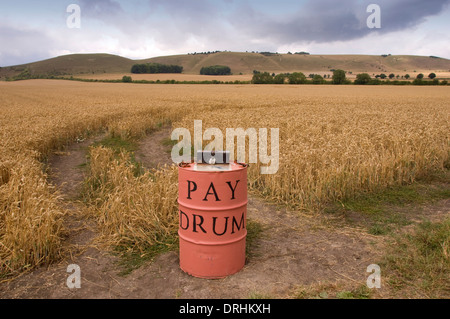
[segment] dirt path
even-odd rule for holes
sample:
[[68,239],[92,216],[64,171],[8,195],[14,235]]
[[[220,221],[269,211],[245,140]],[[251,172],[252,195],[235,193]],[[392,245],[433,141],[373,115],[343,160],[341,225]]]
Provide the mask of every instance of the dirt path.
[[96,235],[96,224],[94,220],[87,217],[83,212],[84,205],[80,200],[80,196],[85,173],[86,155],[90,144],[102,139],[104,135],[99,136],[69,146],[64,152],[57,152],[48,158],[48,165],[49,182],[57,186],[63,198],[63,206],[67,211],[64,225],[67,230],[67,237],[65,241],[64,252],[65,257],[60,263],[51,265],[47,267],[41,267],[28,273],[24,273],[19,278],[0,284],[0,297],[5,298],[65,298],[75,297],[72,291],[67,288],[66,281],[68,276],[67,265],[76,264],[80,266],[83,272],[83,290],[87,290],[82,294],[88,298],[108,298],[108,294],[104,294],[96,288],[107,283],[111,278],[106,265],[113,264],[115,260],[110,255],[103,253],[95,247],[94,242]]
[[171,136],[172,128],[169,126],[165,126],[161,129],[153,133],[140,141],[138,145],[138,149],[135,155],[137,161],[142,163],[144,167],[149,168],[155,168],[159,166],[168,165],[172,165],[172,161],[170,151],[170,147],[163,145],[163,141]]
[[[260,224],[263,230],[256,241],[256,246],[244,269],[237,274],[221,280],[205,280],[192,277],[180,270],[177,252],[170,252],[162,255],[126,276],[119,276],[120,269],[117,265],[117,259],[95,245],[96,227],[94,222],[81,213],[83,204],[77,201],[84,176],[83,169],[87,147],[93,140],[71,146],[64,155],[52,157],[49,162],[51,169],[50,180],[58,186],[65,197],[65,202],[69,212],[66,225],[70,230],[68,237],[68,256],[59,263],[24,274],[18,278],[0,285],[0,298],[149,298],[153,299],[190,298],[248,298],[254,296],[263,296],[267,298],[288,298],[296,286],[322,283],[342,283],[346,287],[358,287],[365,282],[368,275],[366,271],[368,265],[376,262],[381,252],[377,247],[383,241],[379,237],[371,236],[353,228],[330,226],[317,216],[294,213],[268,203],[253,195],[249,195],[248,218]],[[170,155],[166,147],[163,147],[161,141],[170,136],[171,129],[167,127],[142,139],[135,157],[147,168],[154,167],[159,164],[171,164]],[[69,289],[65,283],[69,275],[66,267],[71,264],[78,264],[81,270],[81,289]]]

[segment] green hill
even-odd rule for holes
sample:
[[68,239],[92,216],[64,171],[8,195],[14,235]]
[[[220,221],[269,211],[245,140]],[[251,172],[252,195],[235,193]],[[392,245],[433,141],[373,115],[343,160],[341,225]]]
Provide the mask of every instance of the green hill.
[[136,63],[133,60],[114,55],[106,54],[74,54],[72,55],[67,55],[27,64],[1,68],[0,71],[0,76],[13,76],[21,73],[28,69],[30,73],[38,75],[53,75],[57,76],[62,75],[77,75],[88,74],[113,73],[130,72],[131,66]]
[[62,56],[42,61],[10,67],[4,67],[0,69],[0,78],[15,76],[23,72],[29,72],[36,75],[72,75],[77,76],[85,74],[120,73],[129,73],[132,65],[139,63],[156,63],[181,65],[184,69],[183,73],[190,74],[199,74],[201,67],[215,65],[224,65],[229,66],[234,74],[252,74],[254,70],[278,73],[300,71],[305,73],[314,72],[328,72],[332,69],[342,69],[355,73],[367,72],[371,74],[388,73],[398,73],[428,72],[450,72],[450,60],[442,58],[418,56],[407,56],[339,55],[311,55],[289,54],[271,54],[227,52],[219,52],[208,54],[193,54],[157,57],[143,60],[134,60],[110,54],[77,54]]

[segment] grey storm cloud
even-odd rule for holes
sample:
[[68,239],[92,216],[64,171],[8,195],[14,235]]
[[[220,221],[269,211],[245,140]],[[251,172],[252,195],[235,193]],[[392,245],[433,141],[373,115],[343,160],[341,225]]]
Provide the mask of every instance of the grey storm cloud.
[[[154,0],[138,1],[134,3],[127,4],[123,1],[113,0],[78,0],[82,11],[83,18],[93,21],[100,21],[107,26],[119,30],[122,34],[133,38],[135,42],[150,38],[154,39],[159,43],[161,47],[172,47],[177,44],[181,44],[188,39],[188,35],[192,35],[210,40],[215,35],[211,31],[211,26],[214,25],[217,32],[217,26],[225,20],[220,18],[220,10],[217,8],[220,1],[202,0]],[[129,5],[135,5],[133,12],[127,11]],[[116,37],[121,37],[117,33]]]
[[[298,9],[291,12],[287,8],[285,13],[274,15],[270,12],[259,10],[258,1],[206,0],[148,0],[139,2],[147,5],[132,15],[124,9],[118,0],[78,0],[86,17],[102,21],[106,24],[134,37],[150,36],[155,39],[162,45],[172,46],[177,43],[183,43],[190,36],[200,37],[209,42],[216,43],[235,38],[242,40],[267,40],[273,46],[299,42],[318,42],[343,41],[361,38],[372,32],[383,34],[403,30],[420,25],[428,17],[438,14],[449,4],[450,0],[308,0],[298,3]],[[382,28],[375,30],[367,28],[366,20],[370,14],[366,11],[368,4],[377,3],[381,8]],[[273,6],[279,6],[282,13],[284,0],[280,0]]]
[[137,33],[143,25],[143,18],[146,16],[136,16],[125,11],[119,2],[112,0],[78,0],[79,6],[80,4],[83,19],[93,20],[102,22],[109,27],[117,29],[126,34],[130,34]]
[[[268,11],[268,6],[260,6],[260,1],[246,0],[145,0],[128,3],[118,0],[78,0],[85,18],[101,21],[106,25],[121,32],[115,36],[123,40],[124,36],[132,39],[136,45],[148,38],[153,39],[161,50],[168,50],[185,45],[194,38],[207,47],[223,49],[250,49],[261,44],[268,49],[275,49],[279,46],[305,42],[325,43],[336,41],[347,41],[362,38],[371,33],[385,34],[417,27],[428,17],[439,14],[449,4],[450,0],[308,0],[295,2],[288,0],[280,0],[272,4],[278,10]],[[381,7],[382,29],[368,29],[366,22],[368,17],[367,6],[373,3]],[[130,5],[136,6],[132,12],[127,10]]]
[[296,12],[289,14],[286,18],[272,17],[268,14],[263,12],[258,12],[257,8],[247,7],[247,10],[238,13],[239,17],[233,23],[236,29],[243,30],[247,35],[263,39],[270,39],[273,43],[280,44],[305,41],[320,43],[334,41],[344,41],[362,38],[375,30],[368,28],[366,21],[370,14],[367,10],[368,5],[373,3],[379,5],[381,9],[382,28],[375,31],[382,34],[403,30],[420,25],[428,17],[438,14],[449,4],[450,0],[372,0],[368,1],[352,0],[309,0]]
[[235,35],[236,31],[229,27],[228,9],[226,5],[231,0],[147,0],[150,16],[145,32],[150,35],[157,41],[161,48],[168,49],[187,43],[193,38],[208,46],[219,46],[226,43],[230,44],[236,37]]
[[428,17],[439,14],[450,2],[449,0],[429,0],[425,1],[419,0],[409,0],[391,1],[385,0],[381,2],[382,8],[385,7],[383,11],[383,21],[387,32],[399,30],[418,25],[424,21]]

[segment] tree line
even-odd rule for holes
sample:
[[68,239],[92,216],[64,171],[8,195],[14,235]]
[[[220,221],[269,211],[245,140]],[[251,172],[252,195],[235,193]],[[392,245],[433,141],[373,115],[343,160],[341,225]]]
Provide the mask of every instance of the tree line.
[[[413,81],[399,81],[399,76],[392,74],[388,76],[381,75],[377,75],[373,78],[367,73],[356,74],[356,78],[353,82],[347,78],[345,70],[334,70],[331,79],[329,74],[322,76],[318,74],[309,74],[308,78],[302,72],[271,74],[268,72],[253,71],[253,77],[251,81],[219,81],[215,80],[211,81],[181,81],[171,80],[161,81],[133,80],[131,76],[124,75],[122,79],[112,80],[89,79],[75,78],[72,76],[68,77],[46,74],[32,74],[29,69],[25,69],[21,74],[13,77],[6,77],[5,81],[16,81],[32,79],[52,79],[69,80],[89,82],[99,82],[118,83],[116,82],[150,84],[154,83],[169,84],[269,84],[344,84],[367,85],[448,85],[448,81],[438,79],[435,73],[430,73],[427,81],[424,74],[419,73]],[[202,67],[200,74],[207,75],[231,75],[231,69],[227,66],[216,66]],[[182,67],[176,69],[170,68],[159,67],[159,73],[181,73]],[[401,77],[407,79],[411,79],[408,74]],[[134,69],[135,73],[141,73]],[[165,66],[160,63],[159,66]],[[173,72],[177,70],[181,72]]]
[[[338,69],[339,70],[333,70],[333,75],[330,82],[326,80],[326,75],[322,76],[318,74],[310,74],[309,76],[310,80],[301,72],[274,74],[276,73],[263,72],[255,71],[251,83],[254,84],[339,84],[352,84],[351,80],[347,78],[346,71]],[[389,75],[389,80],[383,81],[380,78],[384,79],[388,77],[378,76],[373,78],[367,73],[362,73],[357,75],[353,83],[357,85],[379,85],[383,84],[400,85],[447,85],[449,81],[445,80],[440,81],[436,78],[436,74],[432,73],[428,76],[431,81],[424,80],[424,75],[420,73],[414,81],[400,81],[398,80],[390,81],[396,77],[392,74]],[[410,78],[408,74],[405,78]]]
[[270,74],[269,72],[261,72],[255,71],[252,80],[252,84],[286,84],[284,83],[293,84],[305,84],[309,83],[316,84],[324,84],[327,82],[324,77],[318,74],[312,74],[308,77],[312,78],[309,82],[307,78],[302,72],[287,73],[283,73],[275,75],[274,73]]
[[182,73],[183,71],[183,67],[178,65],[168,65],[156,63],[148,63],[144,64],[137,64],[133,65],[131,69],[131,73],[136,74],[149,74],[170,73]]
[[227,66],[217,65],[213,66],[202,67],[199,74],[203,75],[231,75],[231,68]]

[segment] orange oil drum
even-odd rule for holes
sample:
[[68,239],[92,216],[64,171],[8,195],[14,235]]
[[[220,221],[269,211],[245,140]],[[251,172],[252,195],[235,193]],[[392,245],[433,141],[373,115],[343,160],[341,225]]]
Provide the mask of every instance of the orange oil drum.
[[238,272],[244,267],[245,262],[247,202],[247,165],[234,163],[219,165],[205,165],[193,163],[191,164],[179,164],[179,226],[180,266],[183,271],[195,277],[211,279],[223,278]]

